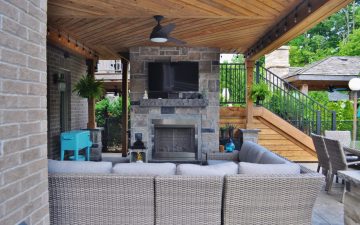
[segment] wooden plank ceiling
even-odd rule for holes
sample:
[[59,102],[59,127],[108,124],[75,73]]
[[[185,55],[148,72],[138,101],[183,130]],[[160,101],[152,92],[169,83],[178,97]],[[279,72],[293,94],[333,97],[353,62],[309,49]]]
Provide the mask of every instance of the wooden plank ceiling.
[[[156,23],[152,16],[162,14],[165,18],[161,24],[175,23],[176,27],[170,36],[187,42],[186,46],[217,47],[224,53],[230,53],[234,52],[243,53],[247,51],[256,43],[280,21],[300,4],[303,0],[198,0],[76,0],[48,0],[48,25],[52,28],[68,34],[72,37],[92,48],[102,59],[117,58],[119,52],[128,52],[129,47],[136,46],[145,46],[160,45],[149,41],[149,36]],[[349,0],[330,0],[323,4],[330,9],[317,17],[321,18],[344,6]],[[175,46],[175,44],[166,43],[161,45]],[[277,43],[277,47],[284,43]],[[300,34],[296,33],[291,36]]]

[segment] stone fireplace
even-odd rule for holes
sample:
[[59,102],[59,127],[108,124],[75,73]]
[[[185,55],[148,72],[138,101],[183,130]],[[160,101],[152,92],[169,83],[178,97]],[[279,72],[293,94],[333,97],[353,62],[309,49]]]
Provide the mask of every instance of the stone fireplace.
[[[131,139],[131,145],[135,140],[135,136],[141,136],[144,143],[148,150],[149,159],[158,160],[201,160],[202,153],[218,150],[219,90],[219,49],[213,48],[162,47],[132,47],[130,50],[130,90],[131,110],[130,117]],[[202,95],[202,98],[184,98],[178,97],[193,93],[180,93],[172,99],[143,99],[144,93],[148,88],[148,62],[176,62],[178,61],[195,61],[199,63],[199,89],[198,93]]]
[[152,119],[151,139],[153,140],[153,159],[183,159],[196,160],[198,141],[198,126],[195,120],[188,120],[180,119],[182,120],[164,119]]

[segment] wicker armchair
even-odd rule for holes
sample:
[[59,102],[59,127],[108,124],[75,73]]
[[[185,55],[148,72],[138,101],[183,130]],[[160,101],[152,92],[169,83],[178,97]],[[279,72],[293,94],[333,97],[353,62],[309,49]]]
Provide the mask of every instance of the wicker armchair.
[[351,135],[350,131],[337,131],[339,130],[334,131],[326,130],[325,133],[325,137],[330,139],[337,140],[344,146],[349,146],[351,141]]
[[322,169],[322,171],[325,176],[327,176],[328,172],[330,169],[330,165],[329,156],[326,149],[324,141],[322,136],[314,134],[311,134],[312,139],[314,144],[318,159],[319,163],[318,164],[317,172],[321,171],[320,170],[320,166]]
[[337,140],[327,138],[323,138],[329,156],[331,168],[331,173],[329,179],[329,185],[327,189],[329,193],[332,187],[333,177],[338,174],[336,173],[340,170],[347,170],[349,165],[359,164],[360,162],[360,161],[346,162],[346,158],[341,142]]

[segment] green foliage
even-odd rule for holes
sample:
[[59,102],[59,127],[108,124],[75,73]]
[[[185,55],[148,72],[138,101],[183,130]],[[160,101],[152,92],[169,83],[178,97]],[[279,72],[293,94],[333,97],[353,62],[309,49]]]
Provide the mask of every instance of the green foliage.
[[342,41],[340,44],[340,49],[339,51],[340,55],[347,56],[360,56],[360,28],[355,30],[354,31],[353,33],[349,35],[349,37],[348,41]]
[[251,92],[250,94],[252,99],[254,102],[258,100],[265,100],[265,98],[271,95],[271,91],[269,90],[268,85],[264,82],[258,82],[260,83],[255,83],[252,85]]
[[101,127],[105,125],[105,119],[108,117],[113,117],[120,118],[120,117],[122,113],[122,98],[120,97],[115,97],[114,99],[110,100],[109,98],[105,98],[100,101],[97,102],[95,108],[96,121],[99,126]]
[[231,63],[244,63],[245,61],[244,55],[242,54],[237,54],[236,56],[235,54],[231,60]]
[[309,91],[309,96],[320,103],[326,106],[328,109],[336,112],[337,128],[339,130],[352,130],[352,126],[353,114],[353,106],[351,102],[349,101],[344,101],[330,102],[328,98],[328,92],[324,91],[311,91],[310,93]]
[[102,81],[97,81],[93,76],[87,75],[85,75],[80,78],[80,79],[75,85],[73,92],[76,92],[80,97],[87,98],[91,98],[98,99],[103,96],[103,95],[105,91]]
[[[302,66],[325,58],[329,56],[340,55],[359,55],[359,40],[356,29],[360,27],[360,0],[356,0],[351,4],[320,23],[310,30],[294,39],[288,43],[290,46],[290,66]],[[351,35],[353,31],[354,35]]]

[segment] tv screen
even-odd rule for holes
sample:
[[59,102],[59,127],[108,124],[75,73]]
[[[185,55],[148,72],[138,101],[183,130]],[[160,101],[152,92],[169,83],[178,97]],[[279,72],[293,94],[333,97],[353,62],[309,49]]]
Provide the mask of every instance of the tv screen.
[[149,63],[148,70],[148,78],[149,98],[167,98],[169,93],[181,92],[190,91],[198,91],[199,81],[199,69],[198,62],[155,62]]

